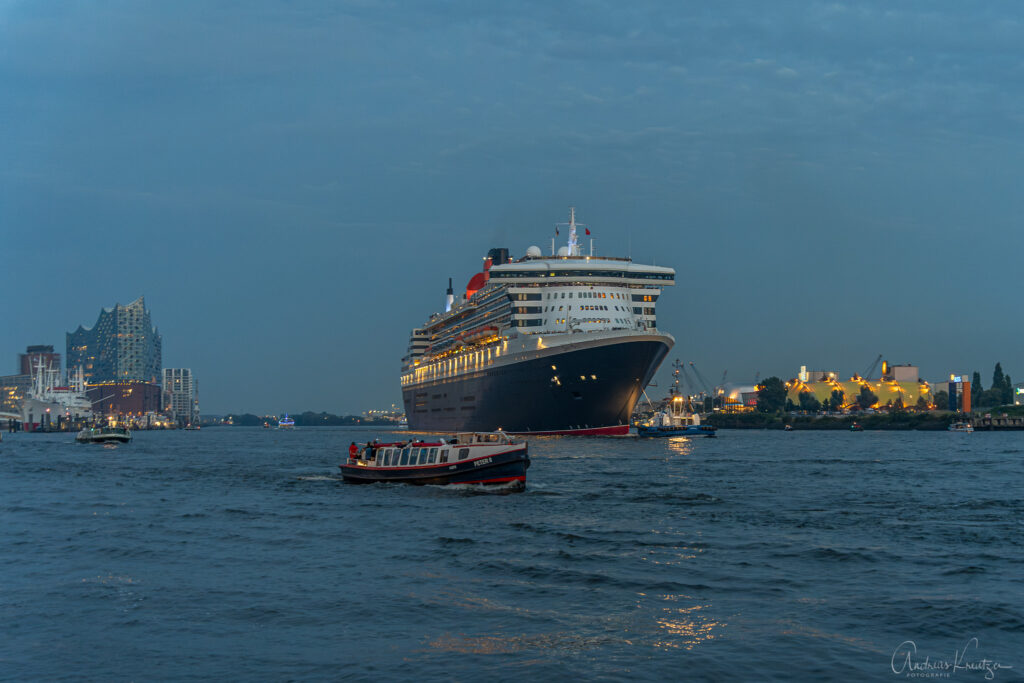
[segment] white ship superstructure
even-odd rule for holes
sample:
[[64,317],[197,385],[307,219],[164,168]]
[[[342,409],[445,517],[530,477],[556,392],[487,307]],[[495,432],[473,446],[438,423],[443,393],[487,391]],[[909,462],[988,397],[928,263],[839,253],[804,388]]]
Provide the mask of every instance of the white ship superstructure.
[[93,418],[92,405],[86,394],[83,371],[80,365],[71,375],[67,383],[63,382],[62,369],[49,366],[40,357],[32,368],[31,386],[22,402],[22,422],[28,425],[40,425],[47,421],[55,425],[59,419],[71,421],[89,420]]

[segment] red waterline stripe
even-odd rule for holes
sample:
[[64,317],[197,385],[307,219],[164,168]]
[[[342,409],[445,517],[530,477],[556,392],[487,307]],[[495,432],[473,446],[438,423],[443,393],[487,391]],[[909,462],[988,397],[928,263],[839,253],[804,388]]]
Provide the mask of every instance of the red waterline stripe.
[[519,481],[525,483],[526,477],[524,476],[514,476],[516,477],[499,478],[482,480],[468,481],[464,481],[450,482],[453,484],[473,484],[496,483],[505,483],[513,481]]
[[521,435],[552,436],[560,435],[571,436],[625,435],[629,433],[629,425],[619,425],[615,426],[569,430],[540,431],[534,432],[508,432]]

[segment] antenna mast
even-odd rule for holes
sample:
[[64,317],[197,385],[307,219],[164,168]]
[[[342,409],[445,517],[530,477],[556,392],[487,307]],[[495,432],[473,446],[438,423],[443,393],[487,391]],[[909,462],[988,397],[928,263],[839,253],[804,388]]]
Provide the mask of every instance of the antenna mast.
[[569,227],[568,250],[568,256],[581,256],[577,237],[576,227],[586,227],[585,224],[576,223],[575,218],[575,207],[570,206],[570,219],[569,223],[555,224],[558,225],[566,225]]

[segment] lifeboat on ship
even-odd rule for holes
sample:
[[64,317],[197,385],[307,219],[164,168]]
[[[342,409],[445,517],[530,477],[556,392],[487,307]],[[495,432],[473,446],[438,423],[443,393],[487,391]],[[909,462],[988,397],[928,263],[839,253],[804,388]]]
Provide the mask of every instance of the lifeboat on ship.
[[465,344],[475,344],[489,338],[497,335],[498,331],[498,326],[486,325],[464,333],[460,336]]

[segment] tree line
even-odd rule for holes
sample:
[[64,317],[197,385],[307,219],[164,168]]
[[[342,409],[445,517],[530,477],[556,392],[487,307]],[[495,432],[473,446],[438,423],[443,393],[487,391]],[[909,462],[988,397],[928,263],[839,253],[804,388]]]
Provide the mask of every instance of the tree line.
[[[309,411],[298,414],[290,415],[296,426],[344,426],[367,425],[391,425],[395,423],[389,421],[368,419],[361,416],[348,415],[344,416],[335,415],[324,412],[317,413]],[[252,414],[246,413],[227,415],[225,421],[237,426],[262,426],[265,422],[273,426],[277,426],[277,418],[272,416],[259,416]]]
[[974,371],[971,383],[971,402],[974,407],[992,407],[1010,404],[1014,402],[1012,381],[1010,376],[1004,373],[998,361],[994,367],[992,383],[990,388],[986,390],[982,387],[981,373]]

